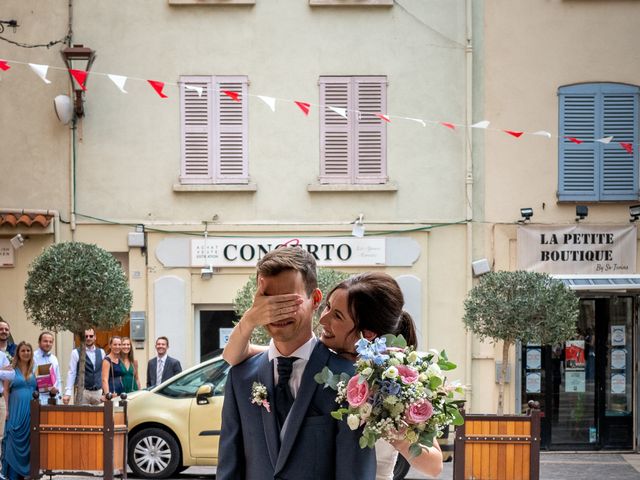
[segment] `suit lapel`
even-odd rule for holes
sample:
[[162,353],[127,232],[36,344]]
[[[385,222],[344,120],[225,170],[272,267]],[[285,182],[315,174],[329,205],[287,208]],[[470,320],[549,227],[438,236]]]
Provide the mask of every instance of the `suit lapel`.
[[259,367],[259,381],[267,388],[267,398],[270,403],[270,413],[265,407],[260,407],[268,451],[273,468],[275,468],[278,457],[278,453],[280,446],[279,431],[277,425],[274,402],[275,397],[274,386],[273,366],[269,360],[267,352],[263,352]]
[[275,469],[276,474],[283,468],[294,444],[299,430],[306,416],[311,401],[318,385],[314,378],[315,374],[322,370],[323,366],[327,363],[330,353],[328,349],[318,342],[311,355],[303,373],[300,386],[295,400],[287,418],[286,425],[286,429]]

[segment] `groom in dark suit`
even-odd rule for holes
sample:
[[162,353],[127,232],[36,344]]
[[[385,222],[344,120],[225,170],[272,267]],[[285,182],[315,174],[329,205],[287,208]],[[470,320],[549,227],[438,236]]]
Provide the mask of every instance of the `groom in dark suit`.
[[178,360],[167,355],[167,351],[169,346],[169,339],[165,336],[160,336],[156,341],[155,347],[156,347],[157,356],[149,361],[147,367],[147,387],[152,387],[160,384],[182,371],[181,363]]
[[[317,287],[316,264],[313,256],[300,247],[283,247],[270,252],[259,261],[257,266],[258,288],[263,296],[298,294],[303,302],[288,316],[280,314],[281,319],[265,326],[272,338],[268,351],[250,358],[231,369],[226,383],[216,480],[271,480],[275,479],[304,480],[354,480],[375,478],[375,455],[373,449],[360,449],[358,442],[361,430],[351,431],[346,423],[332,418],[330,412],[338,407],[335,401],[335,391],[317,384],[313,377],[327,365],[334,373],[353,372],[353,364],[329,351],[312,333],[312,318],[322,299],[322,294]],[[260,397],[270,405],[252,403],[259,389],[264,392]]]

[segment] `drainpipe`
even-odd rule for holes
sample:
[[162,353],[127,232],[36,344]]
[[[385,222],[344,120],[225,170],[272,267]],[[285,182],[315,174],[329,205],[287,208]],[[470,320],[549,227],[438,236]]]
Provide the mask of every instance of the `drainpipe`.
[[[466,205],[466,219],[470,221],[466,225],[466,244],[467,248],[466,275],[466,286],[468,292],[473,286],[473,281],[471,265],[473,257],[473,226],[471,222],[473,215],[473,162],[471,145],[472,135],[470,126],[473,121],[473,77],[472,6],[473,0],[466,0],[465,10],[466,18],[465,79],[465,122],[467,126],[465,142],[465,162],[466,166],[465,179]],[[466,402],[465,411],[472,412],[472,397],[471,393],[472,383],[472,359],[473,335],[467,329],[465,339],[465,378],[464,383],[469,387],[466,391]]]

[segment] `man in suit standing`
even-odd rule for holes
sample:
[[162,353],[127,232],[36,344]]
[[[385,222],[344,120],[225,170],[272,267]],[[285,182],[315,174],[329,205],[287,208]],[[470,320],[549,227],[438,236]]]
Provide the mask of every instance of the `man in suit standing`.
[[[81,402],[82,405],[99,405],[101,402],[102,390],[102,362],[105,356],[104,350],[96,346],[96,335],[94,327],[91,327],[84,331],[85,352],[84,385]],[[67,405],[74,393],[74,389],[77,385],[79,375],[78,370],[80,358],[81,348],[79,347],[74,349],[71,353],[68,370],[67,380],[65,393],[62,399],[64,404]]]
[[167,355],[167,351],[169,346],[169,339],[165,336],[161,336],[157,338],[155,345],[157,356],[150,360],[147,367],[147,387],[150,387],[158,385],[182,371],[181,363],[178,360]]
[[[302,301],[293,312],[269,312],[281,319],[265,326],[272,338],[268,351],[252,357],[230,370],[225,389],[217,475],[217,480],[271,480],[275,479],[318,480],[375,479],[375,451],[360,448],[358,442],[361,431],[351,431],[347,424],[331,417],[330,412],[338,407],[335,401],[335,390],[322,388],[313,377],[327,365],[334,373],[344,372],[353,373],[353,365],[348,361],[332,353],[312,334],[312,318],[322,299],[322,294],[317,287],[316,264],[313,256],[300,247],[283,247],[270,252],[259,261],[257,267],[258,288],[264,296],[298,294]],[[251,402],[257,396],[269,403]],[[252,309],[261,308],[255,304]]]

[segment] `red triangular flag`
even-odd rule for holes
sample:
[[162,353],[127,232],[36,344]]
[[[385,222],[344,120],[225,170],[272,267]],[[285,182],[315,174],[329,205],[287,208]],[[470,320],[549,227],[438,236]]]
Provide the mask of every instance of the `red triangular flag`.
[[305,102],[294,101],[295,104],[302,110],[304,114],[308,116],[310,107],[310,104]]
[[620,144],[628,153],[633,154],[633,145],[632,143],[628,143],[620,142]]
[[583,141],[576,138],[572,137],[565,136],[565,138],[572,142],[576,144],[580,144],[584,142]]
[[507,130],[503,130],[504,132],[517,138],[519,138],[525,132],[513,131]]
[[168,98],[162,91],[164,87],[164,82],[157,81],[153,80],[147,80],[148,82],[161,98]]
[[86,71],[70,69],[69,71],[70,73],[80,86],[83,91],[86,91],[85,82],[87,77],[87,73]]
[[237,102],[240,102],[239,98],[239,94],[236,92],[231,91],[227,90],[222,90],[222,92],[228,96],[233,100]]
[[388,115],[383,114],[379,113],[374,114],[379,118],[385,121],[385,122],[390,123],[391,121]]
[[0,68],[1,70],[6,71],[10,69],[11,68],[5,60],[0,60]]
[[452,124],[447,122],[440,122],[440,124],[452,130],[455,130],[456,126]]

